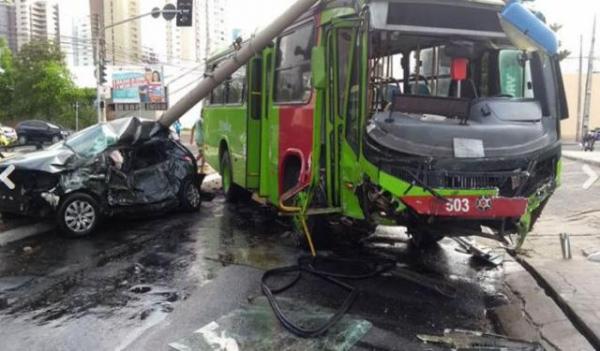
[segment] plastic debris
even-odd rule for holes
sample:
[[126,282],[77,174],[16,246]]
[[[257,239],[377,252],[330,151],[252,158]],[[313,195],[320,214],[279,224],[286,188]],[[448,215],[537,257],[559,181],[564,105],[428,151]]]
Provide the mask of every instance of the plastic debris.
[[425,343],[430,343],[443,345],[454,349],[467,350],[492,350],[531,351],[543,351],[544,349],[541,344],[516,339],[512,339],[504,336],[493,334],[474,331],[455,329],[445,329],[443,336],[427,335],[417,335],[418,339]]

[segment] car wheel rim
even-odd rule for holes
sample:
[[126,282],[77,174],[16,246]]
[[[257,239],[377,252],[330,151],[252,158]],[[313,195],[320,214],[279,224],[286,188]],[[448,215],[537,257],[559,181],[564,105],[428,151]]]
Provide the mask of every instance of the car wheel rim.
[[193,184],[189,184],[187,188],[186,194],[186,198],[190,206],[194,208],[198,207],[200,204],[200,194],[198,190]]
[[94,207],[89,203],[85,201],[81,201],[77,200],[69,204],[66,208],[64,218],[66,226],[71,230],[76,233],[82,233],[87,231],[91,229],[94,224],[96,219],[96,215]]

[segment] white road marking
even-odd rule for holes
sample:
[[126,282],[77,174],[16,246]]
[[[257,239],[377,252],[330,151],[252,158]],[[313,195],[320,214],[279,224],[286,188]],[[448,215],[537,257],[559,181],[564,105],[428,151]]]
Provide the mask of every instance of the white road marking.
[[588,175],[589,179],[583,184],[583,189],[587,190],[591,188],[600,178],[600,175],[589,166],[589,165],[585,164],[582,168],[582,169],[586,175]]
[[15,169],[15,165],[11,165],[3,171],[0,175],[0,182],[4,183],[10,190],[14,190],[16,186],[10,179],[9,176],[13,173]]

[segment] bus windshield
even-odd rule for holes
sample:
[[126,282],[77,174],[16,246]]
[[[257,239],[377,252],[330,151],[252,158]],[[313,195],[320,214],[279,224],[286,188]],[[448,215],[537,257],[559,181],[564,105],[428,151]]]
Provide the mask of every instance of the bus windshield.
[[[498,98],[509,99],[513,102],[534,100],[543,106],[547,104],[548,89],[552,89],[552,85],[546,82],[553,82],[549,57],[543,53],[528,53],[517,50],[508,45],[498,45],[486,40],[476,40],[410,36],[405,36],[393,31],[377,31],[372,35],[375,39],[371,48],[369,78],[371,95],[370,102],[371,111],[375,112],[393,108],[395,98],[405,95],[416,97],[430,98],[435,97],[471,101],[475,99]],[[462,63],[466,75],[459,80],[452,76],[453,66]],[[424,105],[440,100],[424,99]]]

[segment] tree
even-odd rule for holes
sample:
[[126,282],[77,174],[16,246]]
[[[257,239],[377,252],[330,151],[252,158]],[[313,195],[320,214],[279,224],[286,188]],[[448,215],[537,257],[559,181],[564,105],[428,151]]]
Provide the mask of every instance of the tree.
[[11,119],[11,104],[13,97],[14,88],[13,67],[13,58],[11,50],[9,49],[6,41],[4,38],[0,38],[0,67],[3,71],[0,71],[0,121],[6,121]]
[[[564,60],[566,58],[571,55],[571,51],[567,50],[568,49],[560,49],[561,48],[562,48],[562,41],[559,41],[559,52],[558,55],[560,61]],[[549,25],[549,26],[554,32],[558,33],[558,32],[563,26],[562,24],[554,23]]]
[[45,41],[32,41],[22,47],[16,56],[14,67],[14,88],[12,110],[18,119],[38,118],[59,123],[76,94],[76,88],[66,66],[59,46],[51,42]]

